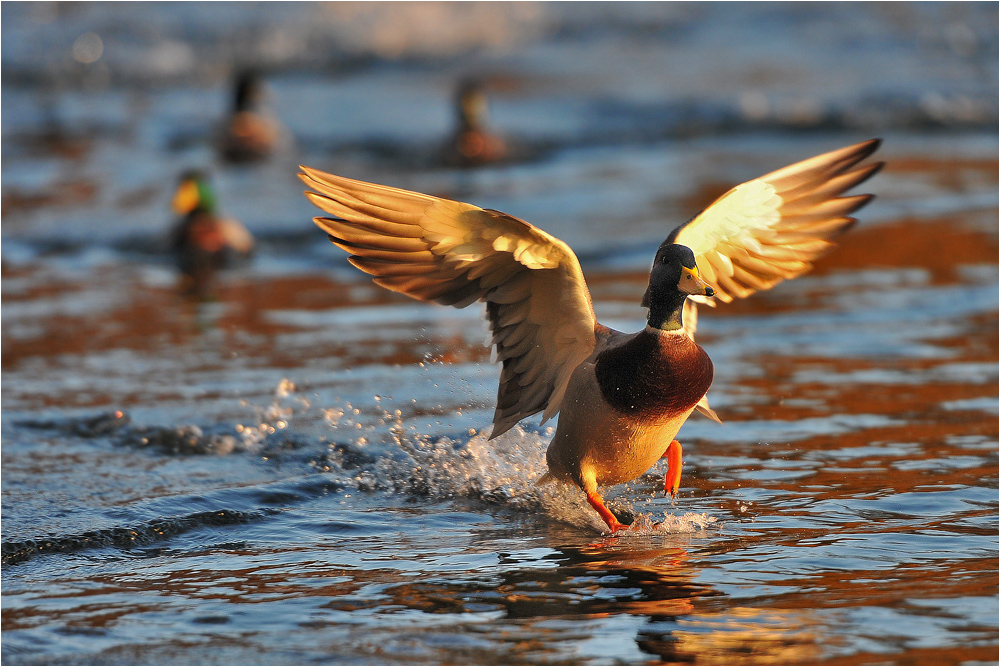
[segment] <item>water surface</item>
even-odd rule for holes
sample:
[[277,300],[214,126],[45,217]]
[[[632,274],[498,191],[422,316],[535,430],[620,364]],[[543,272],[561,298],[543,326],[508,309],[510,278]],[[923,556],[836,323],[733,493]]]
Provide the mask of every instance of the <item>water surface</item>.
[[[945,664],[998,662],[998,359],[996,6],[975,5],[493,5],[451,14],[434,5],[398,18],[361,6],[139,6],[130,19],[101,3],[77,11],[4,2],[3,91],[2,407],[3,663],[351,664],[500,663]],[[601,322],[628,331],[644,325],[641,298],[651,257],[666,234],[736,182],[869,136],[883,136],[886,169],[861,189],[879,197],[810,275],[701,316],[698,337],[717,367],[710,398],[724,425],[696,416],[681,430],[686,466],[677,500],[662,496],[664,465],[604,493],[612,504],[635,512],[643,529],[627,537],[607,536],[579,489],[535,485],[553,429],[533,419],[488,443],[499,369],[490,360],[482,307],[457,310],[417,303],[371,286],[308,221],[315,214],[294,175],[297,163],[496,207],[543,227],[578,251]],[[212,301],[195,303],[178,295],[172,260],[164,247],[175,175],[188,166],[212,166],[223,210],[244,220],[261,242],[253,263],[225,275]],[[264,164],[234,168],[216,162],[210,128],[226,110],[226,67],[234,57],[265,64],[273,109],[295,136],[295,147]],[[470,172],[442,166],[433,157],[450,128],[452,87],[472,69],[486,73],[495,123],[523,158]],[[88,30],[104,36],[105,54],[95,67],[70,66],[52,55]]]

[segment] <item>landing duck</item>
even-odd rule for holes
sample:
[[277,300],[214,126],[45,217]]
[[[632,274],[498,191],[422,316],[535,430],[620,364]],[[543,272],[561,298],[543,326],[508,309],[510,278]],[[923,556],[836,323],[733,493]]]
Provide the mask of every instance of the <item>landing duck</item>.
[[419,300],[460,307],[484,300],[497,357],[502,366],[491,440],[501,435],[521,420],[541,412],[543,422],[559,414],[557,429],[546,453],[548,471],[538,482],[558,481],[578,485],[612,533],[627,528],[628,519],[609,510],[599,492],[601,486],[627,482],[647,472],[661,457],[669,460],[664,492],[677,494],[683,451],[674,436],[695,410],[719,422],[706,397],[715,373],[710,358],[694,340],[698,307],[743,298],[809,271],[814,261],[834,247],[832,240],[857,222],[851,215],[871,200],[873,195],[843,195],[881,169],[882,162],[863,163],[881,144],[877,138],[819,155],[736,186],[686,223],[673,230],[657,250],[641,306],[648,308],[647,325],[637,333],[621,333],[597,322],[579,261],[567,244],[524,221],[502,212],[415,192],[345,178],[306,167],[298,174],[310,189],[304,193],[313,204],[336,217],[317,217],[313,220],[349,257],[350,264],[371,275],[376,284]]

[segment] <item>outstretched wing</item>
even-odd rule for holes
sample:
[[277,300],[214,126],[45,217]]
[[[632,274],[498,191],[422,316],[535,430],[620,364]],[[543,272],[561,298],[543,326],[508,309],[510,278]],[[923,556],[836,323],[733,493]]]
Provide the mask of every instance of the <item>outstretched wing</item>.
[[420,300],[462,307],[479,300],[485,301],[498,359],[503,363],[492,437],[500,435],[521,419],[544,410],[544,420],[556,415],[573,369],[594,351],[596,318],[579,262],[568,245],[528,223],[500,212],[423,194],[344,178],[301,166],[300,178],[313,190],[304,192],[311,202],[337,218],[313,218],[336,245],[350,254],[349,262],[372,276],[376,284]]
[[[855,167],[879,147],[881,140],[874,139],[807,159],[737,186],[721,197],[690,221],[674,230],[665,241],[688,246],[694,253],[701,277],[714,288],[715,297],[690,297],[685,301],[683,316],[684,328],[693,339],[697,325],[697,303],[715,306],[715,298],[727,303],[770,288],[784,280],[796,277],[811,270],[813,262],[833,247],[832,239],[850,228],[857,221],[851,214],[869,202],[874,195],[839,196],[876,173],[885,163],[877,162]],[[700,413],[722,423],[708,405],[707,396],[696,406]]]
[[[695,255],[701,277],[715,289],[715,299],[727,302],[770,288],[784,280],[796,277],[810,270],[813,262],[833,247],[832,239],[857,223],[850,215],[870,201],[874,195],[839,196],[867,179],[884,165],[880,162],[855,166],[875,151],[882,142],[874,139],[814,157],[778,170],[735,187],[690,221],[673,231],[666,241],[689,246]],[[697,299],[704,303],[714,304],[711,299]]]

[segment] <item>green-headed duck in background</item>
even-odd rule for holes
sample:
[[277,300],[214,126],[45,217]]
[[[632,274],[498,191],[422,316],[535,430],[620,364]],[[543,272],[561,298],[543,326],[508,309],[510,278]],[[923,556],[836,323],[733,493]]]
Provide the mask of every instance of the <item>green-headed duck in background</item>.
[[186,294],[202,297],[209,296],[217,272],[250,255],[254,246],[253,236],[244,225],[235,219],[218,216],[216,208],[216,197],[204,173],[194,170],[183,173],[172,201],[172,208],[181,218],[174,228],[172,239],[172,247],[176,255],[181,275],[181,291]]

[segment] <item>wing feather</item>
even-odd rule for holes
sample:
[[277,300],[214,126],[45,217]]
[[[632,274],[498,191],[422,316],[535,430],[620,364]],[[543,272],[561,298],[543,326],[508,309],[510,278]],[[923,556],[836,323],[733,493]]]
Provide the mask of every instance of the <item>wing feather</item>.
[[881,169],[882,163],[872,163],[833,177],[824,182],[820,179],[809,184],[784,192],[782,196],[786,203],[798,206],[813,203],[818,203],[842,194],[848,190],[865,181]]
[[[413,227],[419,220],[419,214],[392,213],[383,208],[369,205],[351,197],[345,197],[340,201],[335,200],[307,191],[307,195],[311,202],[342,219],[354,222],[359,222],[393,235],[406,236],[416,232],[420,227]],[[318,202],[324,202],[322,207]]]
[[596,318],[578,260],[567,244],[523,221],[503,213],[429,195],[348,179],[302,166],[301,180],[312,190],[305,193],[311,202],[336,218],[318,217],[313,221],[330,236],[332,242],[348,253],[351,264],[373,276],[374,283],[417,299],[462,307],[478,300],[485,301],[498,359],[503,363],[492,437],[498,436],[524,418],[544,410],[544,420],[556,415],[573,369],[594,351]]
[[667,240],[688,246],[694,251],[701,275],[716,290],[715,298],[725,302],[744,297],[809,271],[814,261],[834,246],[831,240],[857,222],[851,215],[870,201],[873,195],[841,196],[844,192],[868,179],[882,167],[882,162],[856,166],[878,148],[880,140],[875,139],[829,152],[783,168],[733,188],[689,222],[673,232]]
[[386,276],[417,275],[431,273],[439,270],[435,263],[424,263],[400,264],[396,262],[366,257],[352,256],[347,259],[354,266],[362,271],[371,275]]

